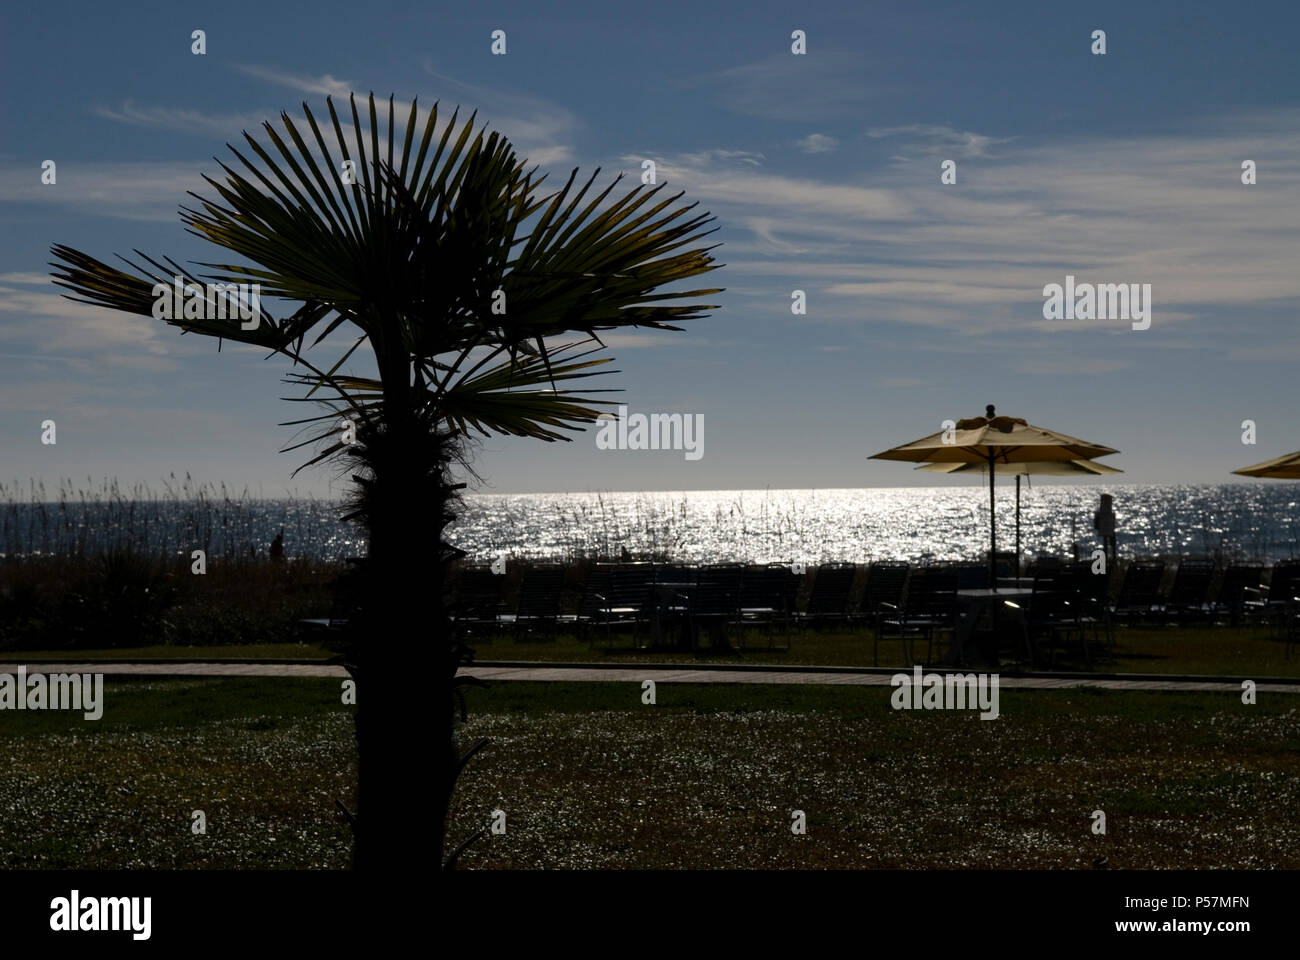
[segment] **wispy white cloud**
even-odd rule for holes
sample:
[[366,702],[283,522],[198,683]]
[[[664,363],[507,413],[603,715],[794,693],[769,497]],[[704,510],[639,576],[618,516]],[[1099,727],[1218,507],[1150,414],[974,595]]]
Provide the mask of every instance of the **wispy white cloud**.
[[572,147],[565,145],[558,145],[529,148],[516,144],[530,165],[536,165],[544,168],[571,164],[574,160],[574,151]]
[[654,333],[625,332],[616,330],[599,333],[600,340],[611,349],[666,347],[686,345],[696,348],[704,344],[700,338],[692,337],[688,340],[679,334],[675,334],[671,331],[661,331]]
[[[781,224],[801,233],[799,226],[787,219],[797,211],[809,222],[824,216],[862,220],[897,220],[909,216],[910,208],[895,191],[768,173],[758,167],[757,155],[725,150],[666,157],[657,164],[660,177],[686,190],[690,198],[743,206],[749,216],[768,217],[767,211],[786,211],[787,217]],[[623,157],[624,162],[635,162],[635,157]]]
[[[318,77],[290,72],[255,64],[237,64],[233,67],[239,72],[276,85],[296,90],[300,92],[324,96],[345,97],[356,90],[352,85],[329,74]],[[409,102],[405,107],[409,111]]]
[[750,229],[765,243],[771,248],[789,253],[802,253],[804,249],[795,244],[778,237],[776,231],[783,225],[779,219],[764,217],[748,217],[743,220],[744,225]]
[[816,154],[833,152],[839,145],[838,139],[829,135],[818,133],[812,133],[805,137],[795,141],[795,145],[805,153]]
[[260,129],[264,121],[278,119],[278,113],[274,111],[216,114],[190,109],[182,109],[157,106],[141,106],[127,99],[117,108],[98,106],[94,111],[98,116],[118,122],[198,135],[215,137],[234,142],[242,132]]
[[[912,124],[901,126],[867,129],[867,136],[874,139],[891,138],[902,138],[904,150],[911,154],[942,155],[962,158],[973,157],[988,157],[989,148],[997,144],[1009,142],[1015,138],[998,138],[969,131],[961,131],[949,126],[939,125]],[[899,156],[896,160],[905,161],[906,157]]]
[[522,156],[526,156],[530,162],[545,166],[571,162],[575,151],[570,139],[584,126],[576,113],[550,100],[533,94],[465,82],[438,72],[427,62],[422,65],[426,73],[434,80],[438,99],[458,104],[464,109],[476,109],[479,113],[478,120],[490,123],[492,127],[508,137]]
[[[464,82],[437,72],[427,62],[422,66],[433,82],[434,89],[425,104],[426,109],[436,100],[441,106],[436,132],[440,134],[452,116],[448,108],[460,105],[460,123],[477,110],[477,122],[490,124],[492,128],[508,136],[518,152],[532,163],[547,166],[571,162],[575,151],[567,139],[582,126],[575,113],[551,101],[534,95]],[[262,65],[240,64],[235,67],[239,72],[274,85],[309,94],[345,99],[356,92],[360,105],[361,95],[370,89],[330,74],[316,75],[296,73]],[[394,98],[394,128],[404,131],[411,107],[411,100]],[[383,96],[380,123],[386,123],[387,98]],[[346,108],[342,113],[344,119],[351,114]]]
[[0,165],[0,202],[27,203],[72,208],[79,213],[147,221],[176,221],[179,205],[187,200],[187,191],[211,192],[202,177],[201,165],[194,163],[136,162],[89,162],[54,158],[57,164],[57,181],[53,184],[41,184],[39,168],[28,165]]
[[[52,203],[90,214],[137,220],[174,221],[190,190],[206,196],[211,192],[201,173],[221,173],[197,163],[92,163],[60,161],[55,185],[42,185],[39,168],[11,163],[0,167],[0,201]],[[453,88],[465,97],[461,123],[478,107],[480,122],[492,119],[497,129],[510,136],[520,154],[543,167],[572,162],[574,148],[562,138],[580,126],[575,114],[541,98],[460,83],[429,71],[439,85]],[[267,119],[279,126],[278,111],[216,114],[127,101],[116,107],[97,107],[96,115],[118,122],[222,138],[237,143],[244,129],[256,136]],[[346,95],[357,89],[352,83],[329,74],[317,75],[301,74],[256,64],[236,64],[234,70],[273,85],[306,94],[325,95],[344,100],[340,110],[343,136],[351,138],[353,131]],[[394,135],[402,136],[411,107],[410,100],[394,100]],[[440,135],[453,115],[446,109],[439,116],[434,135]],[[379,124],[387,125],[387,104],[381,102]],[[312,153],[319,154],[310,138]],[[363,126],[369,120],[363,111]]]
[[[891,165],[845,183],[843,178],[797,177],[737,165],[705,152],[660,163],[660,171],[717,215],[726,229],[729,294],[758,284],[808,289],[810,319],[865,323],[883,321],[967,332],[1078,330],[1080,325],[1041,319],[1042,287],[1073,274],[1079,282],[1151,283],[1156,326],[1193,321],[1225,308],[1296,303],[1295,251],[1300,244],[1300,134],[1295,111],[1271,111],[1234,119],[1231,130],[1210,119],[1198,130],[1176,135],[1085,136],[1035,143],[925,127],[888,128],[929,132],[932,142],[967,151],[957,185],[944,186],[932,158],[921,169]],[[1256,187],[1241,185],[1239,163],[1254,158],[1267,173]]]
[[698,76],[669,80],[670,85],[711,97],[719,106],[737,113],[773,120],[805,123],[850,115],[861,109],[863,104],[895,91],[897,86],[882,63],[857,53],[817,49],[805,55],[794,55],[788,48],[762,60],[713,71]]
[[742,164],[753,167],[761,166],[765,158],[761,152],[730,149],[710,149],[696,152],[679,154],[679,159],[682,164],[690,166],[699,167],[711,164]]
[[19,286],[0,286],[0,342],[29,345],[43,354],[95,355],[111,365],[135,369],[160,369],[171,365],[164,355],[170,352],[168,342],[161,336],[166,329],[162,323],[148,318],[78,302],[65,297],[49,278],[37,276]]

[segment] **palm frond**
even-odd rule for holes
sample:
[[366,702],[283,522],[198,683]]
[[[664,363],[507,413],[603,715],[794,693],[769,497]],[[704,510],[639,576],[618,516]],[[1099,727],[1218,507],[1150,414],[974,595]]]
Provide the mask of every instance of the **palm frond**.
[[[205,180],[215,193],[180,209],[186,230],[233,255],[196,264],[210,283],[259,283],[262,296],[301,303],[300,309],[278,321],[262,308],[258,327],[245,331],[238,320],[169,319],[184,332],[264,346],[309,369],[296,379],[312,398],[328,384],[353,415],[380,415],[385,384],[342,376],[343,365],[368,344],[384,378],[406,376],[406,382],[389,384],[431,424],[450,424],[457,429],[557,439],[593,420],[602,401],[576,395],[559,384],[598,373],[606,360],[580,358],[550,342],[579,331],[603,348],[597,332],[631,325],[674,331],[718,306],[703,301],[721,288],[672,289],[719,266],[702,240],[717,230],[712,217],[661,186],[639,185],[616,197],[621,175],[598,189],[599,169],[581,181],[575,169],[560,188],[541,196],[542,181],[506,138],[455,112],[441,120],[437,103],[421,119],[414,102],[400,131],[390,97],[384,131],[373,94],[361,105],[353,94],[347,102],[348,131],[332,98],[326,98],[328,122],[320,121],[305,102],[298,122],[287,113],[230,149],[234,159]],[[155,284],[201,280],[168,258],[124,262],[136,272],[120,270],[67,246],[55,245],[55,281],[83,302],[152,316]],[[329,363],[313,364],[304,356],[347,324],[356,328],[346,349]],[[344,181],[345,162],[356,176]]]

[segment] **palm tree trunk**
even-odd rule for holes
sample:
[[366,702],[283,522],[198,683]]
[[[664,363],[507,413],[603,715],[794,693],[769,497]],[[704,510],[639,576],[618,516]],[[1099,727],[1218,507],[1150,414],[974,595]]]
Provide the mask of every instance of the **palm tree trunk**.
[[[455,433],[431,427],[417,416],[406,357],[381,365],[385,395],[380,421],[357,432],[358,442],[350,457],[357,469],[354,508],[370,534],[355,641],[364,687],[358,698],[357,739],[362,799],[355,828],[354,866],[371,871],[405,858],[441,866],[444,856],[444,834],[459,756],[454,739],[453,681],[461,659],[443,597],[454,551],[442,538],[453,517],[459,489],[449,474],[458,447]],[[427,780],[430,758],[424,753],[425,735],[432,720],[435,778],[433,851],[415,853],[411,846],[429,833],[422,783]]]
[[359,433],[354,459],[359,463],[357,503],[369,533],[357,659],[364,681],[359,683],[357,726],[360,793],[354,865],[371,872],[405,859],[426,863],[425,855],[412,855],[412,844],[427,833],[420,811],[423,806],[419,782],[424,779],[427,761],[420,749],[431,709],[438,718],[445,714],[445,699],[439,698],[440,664],[433,654],[436,648],[439,618],[441,602],[438,574],[439,505],[429,486],[430,438],[422,432],[410,399],[409,366],[404,359],[381,367],[386,400],[378,423]]
[[[460,663],[460,655],[445,607],[444,598],[448,582],[451,551],[441,542],[444,527],[438,530],[436,541],[439,545],[434,607],[433,640],[435,655],[439,658],[436,696],[441,698],[436,708],[436,728],[434,732],[434,745],[439,766],[434,824],[435,864],[440,868],[446,858],[445,845],[448,819],[459,757],[455,734],[455,716],[453,712],[453,682]],[[444,517],[450,517],[450,507],[455,498],[455,488],[444,483],[439,485],[438,494]]]

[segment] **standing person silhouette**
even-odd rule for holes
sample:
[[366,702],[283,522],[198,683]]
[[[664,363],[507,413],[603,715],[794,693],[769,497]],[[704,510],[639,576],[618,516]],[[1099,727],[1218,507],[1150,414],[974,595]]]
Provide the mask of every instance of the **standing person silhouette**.
[[279,562],[283,560],[284,554],[283,544],[284,528],[282,527],[279,532],[270,545],[270,559],[274,562]]
[[1108,574],[1114,570],[1117,560],[1116,531],[1116,518],[1113,508],[1113,497],[1109,494],[1102,494],[1100,506],[1094,515],[1093,525],[1102,540],[1105,551]]

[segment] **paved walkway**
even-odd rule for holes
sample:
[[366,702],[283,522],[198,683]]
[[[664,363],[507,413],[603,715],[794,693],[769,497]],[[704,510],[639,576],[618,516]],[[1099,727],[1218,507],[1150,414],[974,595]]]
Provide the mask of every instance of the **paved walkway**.
[[[894,673],[912,671],[862,672],[802,670],[705,669],[648,667],[577,667],[543,664],[499,666],[476,664],[464,671],[474,676],[489,681],[641,682],[649,678],[658,683],[698,683],[808,684],[888,686]],[[1064,689],[1083,687],[1117,690],[1241,691],[1241,680],[1232,678],[1184,678],[1158,679],[1145,676],[1133,678],[1100,675],[1057,677],[1025,677],[999,674],[999,686],[1003,689]],[[1299,679],[1293,682],[1270,680],[1257,682],[1257,692],[1300,693]]]
[[[654,664],[639,666],[576,665],[560,663],[493,663],[475,664],[464,672],[489,681],[610,682],[638,683],[650,678],[659,683],[685,683],[814,684],[888,687],[893,674],[908,670],[795,669],[739,667],[701,668]],[[35,661],[24,664],[28,673],[101,673],[107,676],[202,677],[300,677],[347,678],[343,666],[308,662],[241,661],[237,662],[171,661],[132,662],[128,661],[56,662]],[[1017,676],[1000,673],[999,684],[1002,689],[1064,689],[1086,687],[1115,690],[1241,691],[1240,678],[1127,676],[1121,675]],[[1300,680],[1258,679],[1257,690],[1261,693],[1300,693]],[[19,663],[0,662],[0,673],[14,673]]]

